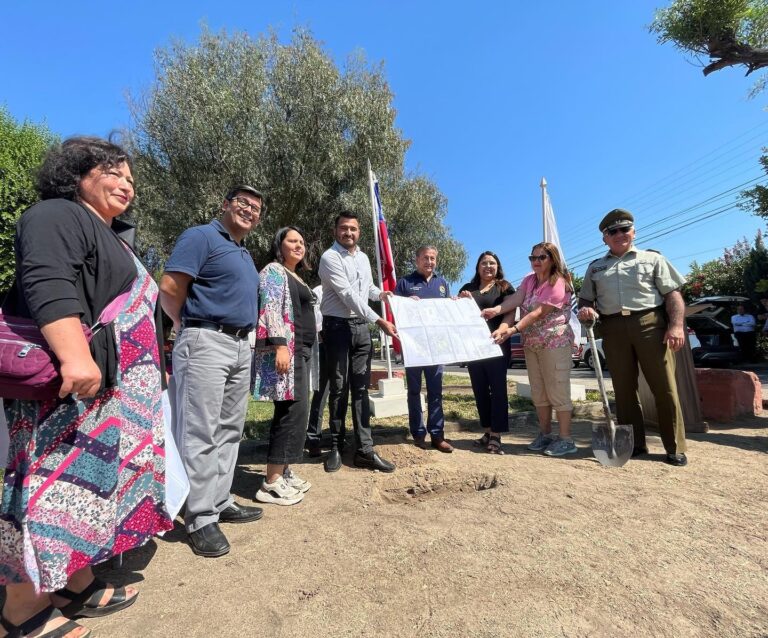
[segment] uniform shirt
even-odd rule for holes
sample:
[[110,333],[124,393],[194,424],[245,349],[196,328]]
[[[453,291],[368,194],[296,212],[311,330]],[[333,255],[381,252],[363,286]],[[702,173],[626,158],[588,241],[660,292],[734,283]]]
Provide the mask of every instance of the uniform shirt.
[[322,254],[319,266],[319,273],[323,290],[321,305],[321,315],[343,318],[363,318],[372,323],[380,318],[368,305],[367,300],[378,301],[381,292],[373,283],[372,274],[369,259],[357,246],[352,253],[336,242]]
[[254,327],[257,321],[259,285],[259,275],[251,256],[243,245],[234,241],[219,220],[214,220],[210,224],[189,228],[181,235],[165,268],[166,272],[181,272],[193,277],[181,315],[183,319],[188,318],[199,319],[227,325],[248,328]]
[[609,315],[619,313],[623,310],[634,311],[648,310],[663,305],[663,296],[685,284],[685,278],[658,252],[638,249],[633,246],[620,258],[608,252],[605,256],[594,261],[589,265],[579,295],[580,299],[587,301],[594,302],[599,313]]
[[739,315],[741,314],[734,314],[731,319],[732,326],[735,333],[753,332],[755,330],[756,322],[755,318],[750,314]]
[[441,276],[433,274],[429,281],[418,271],[414,272],[398,280],[394,292],[395,295],[407,297],[414,296],[422,299],[445,298],[450,297],[449,287],[447,281]]

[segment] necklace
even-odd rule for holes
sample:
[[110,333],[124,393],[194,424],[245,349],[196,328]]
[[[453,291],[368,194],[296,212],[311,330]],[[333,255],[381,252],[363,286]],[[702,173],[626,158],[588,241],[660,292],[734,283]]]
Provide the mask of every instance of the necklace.
[[488,284],[480,289],[480,293],[485,293],[487,292],[496,284],[496,280],[494,279]]

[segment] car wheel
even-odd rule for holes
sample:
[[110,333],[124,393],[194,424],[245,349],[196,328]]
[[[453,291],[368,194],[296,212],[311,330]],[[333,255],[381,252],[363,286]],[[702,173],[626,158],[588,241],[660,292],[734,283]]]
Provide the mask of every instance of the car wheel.
[[590,350],[585,354],[584,358],[584,362],[589,368],[594,370],[594,368],[592,360],[592,351]]

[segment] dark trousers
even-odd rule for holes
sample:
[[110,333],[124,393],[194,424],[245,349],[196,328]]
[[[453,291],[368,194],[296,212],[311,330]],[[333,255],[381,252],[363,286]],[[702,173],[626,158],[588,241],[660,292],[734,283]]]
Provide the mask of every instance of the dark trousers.
[[318,389],[312,393],[309,415],[309,419],[307,427],[306,442],[308,446],[319,447],[321,442],[322,428],[322,420],[325,407],[328,397],[328,376],[326,364],[325,349],[325,344],[321,341],[318,345],[319,353],[319,376]]
[[[444,438],[444,417],[442,403],[442,387],[443,367],[438,365],[419,367],[406,367],[406,376],[408,399],[409,425],[412,438],[425,438],[427,430],[433,439]],[[425,378],[427,393],[427,426],[425,429],[421,405],[421,386],[422,374]]]
[[480,421],[482,427],[496,433],[509,432],[508,417],[509,406],[507,384],[507,363],[509,358],[507,355],[468,363],[468,368]]
[[753,330],[748,332],[735,332],[734,334],[738,343],[741,352],[746,361],[751,362],[755,361],[756,355],[756,334]]
[[285,401],[274,401],[274,412],[271,424],[267,460],[268,464],[290,464],[302,460],[309,404],[309,389],[308,385],[309,369],[309,363],[311,352],[308,348],[297,345],[297,350],[294,357],[294,391],[295,400]]
[[347,396],[351,395],[353,423],[357,450],[367,454],[373,450],[373,442],[370,424],[370,408],[368,394],[371,373],[372,343],[366,320],[355,319],[351,320],[326,315],[323,319],[323,331],[329,391],[329,399],[330,425],[333,448],[340,449],[344,445]]
[[660,436],[667,454],[682,453],[686,450],[684,422],[678,396],[675,375],[675,355],[662,340],[668,326],[664,314],[657,309],[640,314],[601,318],[601,330],[603,337],[603,345],[614,388],[618,424],[633,424],[635,448],[646,446],[644,420],[638,392],[638,364],[642,370],[656,403]]

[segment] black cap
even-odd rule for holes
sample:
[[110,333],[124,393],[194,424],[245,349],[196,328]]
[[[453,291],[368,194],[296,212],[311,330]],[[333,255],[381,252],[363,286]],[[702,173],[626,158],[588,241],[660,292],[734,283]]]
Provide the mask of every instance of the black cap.
[[599,230],[602,232],[618,228],[626,228],[634,225],[634,217],[630,212],[624,209],[618,208],[609,212],[602,220],[599,225]]

